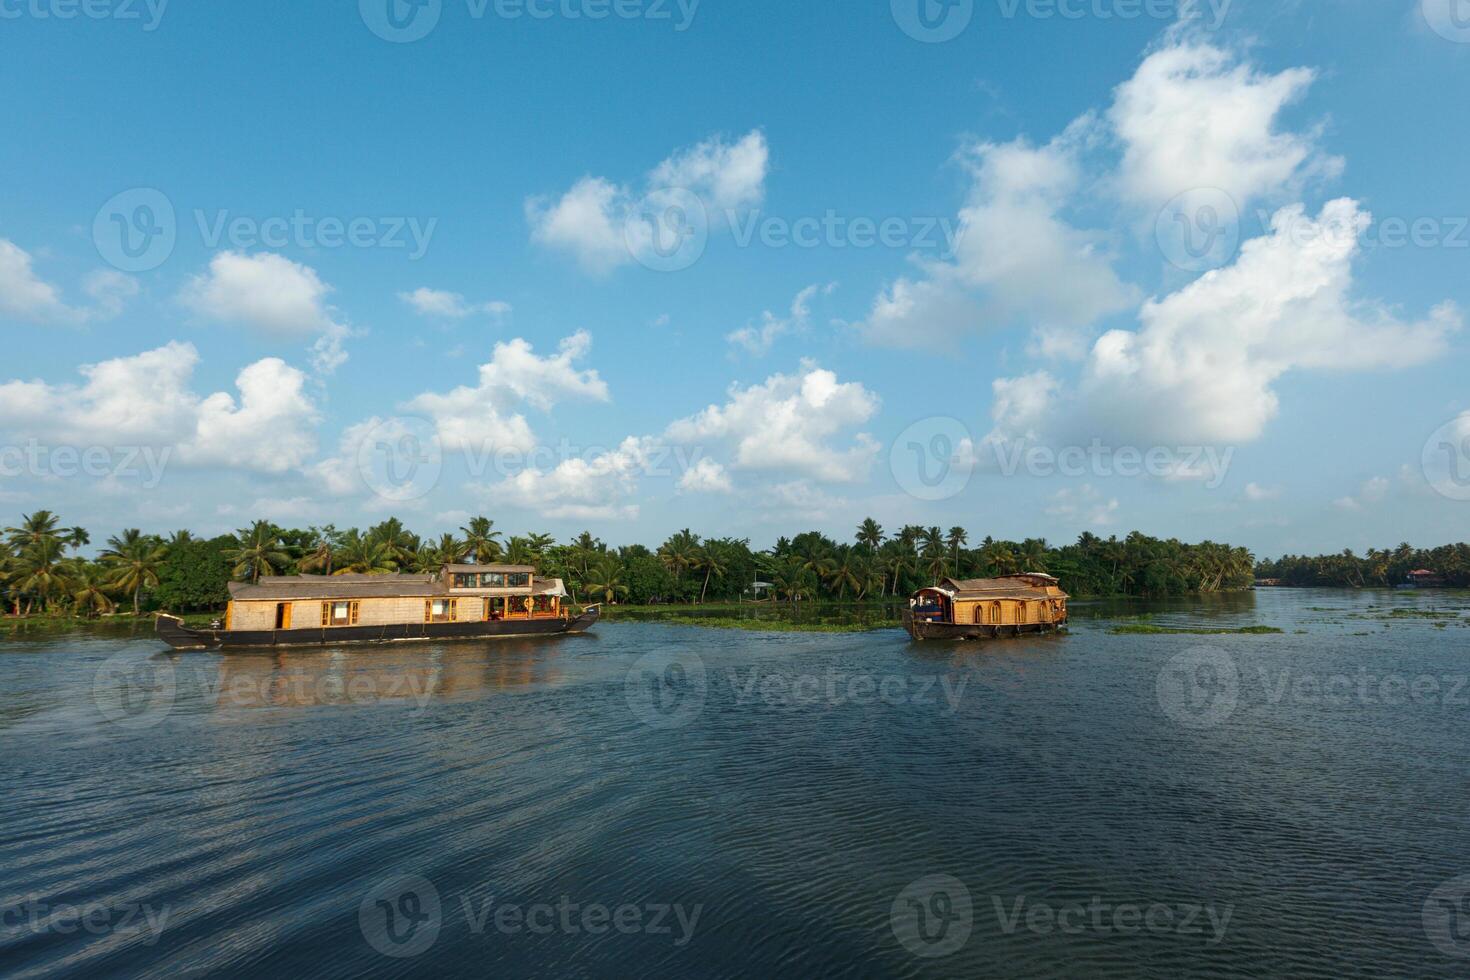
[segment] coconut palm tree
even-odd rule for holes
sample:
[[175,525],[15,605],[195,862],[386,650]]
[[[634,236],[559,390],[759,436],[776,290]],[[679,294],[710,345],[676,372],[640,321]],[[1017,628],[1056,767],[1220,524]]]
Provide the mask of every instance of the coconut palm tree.
[[39,599],[43,610],[47,609],[51,600],[68,589],[71,581],[64,559],[64,546],[59,537],[53,534],[36,538],[30,545],[20,550],[15,560],[11,588],[26,598],[25,616],[29,614],[34,600]]
[[625,597],[629,590],[624,580],[624,570],[618,561],[610,556],[605,556],[594,564],[588,571],[583,587],[589,597],[602,596],[604,601],[612,604],[619,597]]
[[667,570],[674,575],[676,582],[681,582],[684,573],[694,567],[699,546],[699,538],[686,528],[673,535],[661,545],[657,552],[657,557]]
[[694,568],[705,573],[700,595],[700,603],[704,604],[711,577],[724,578],[728,571],[728,561],[717,546],[706,545],[695,552]]
[[312,538],[298,564],[299,570],[304,573],[318,573],[328,576],[332,576],[335,560],[335,551],[334,540],[337,536],[334,526],[323,528],[311,528]]
[[399,567],[389,545],[385,542],[369,536],[365,536],[354,527],[345,534],[335,558],[337,569],[333,574],[338,576],[348,574],[382,575],[395,573]]
[[884,540],[883,528],[873,518],[868,517],[857,527],[856,538],[858,543],[865,546],[872,552],[876,552]]
[[838,599],[845,598],[846,591],[850,587],[856,592],[862,590],[864,573],[861,555],[855,549],[844,547],[838,550],[832,561],[827,577],[829,587],[835,586],[838,590]]
[[41,510],[29,515],[23,515],[21,524],[17,527],[7,528],[5,532],[9,537],[12,547],[18,552],[45,539],[58,537],[59,518],[50,510]]
[[120,535],[110,538],[106,549],[102,552],[101,561],[109,570],[108,583],[122,593],[131,593],[134,617],[140,615],[140,594],[143,589],[155,587],[159,584],[159,572],[167,556],[168,547],[156,538],[143,535],[138,529],[128,529]]
[[235,547],[227,549],[223,552],[224,557],[233,564],[232,574],[238,579],[247,579],[256,584],[262,575],[272,575],[285,568],[291,559],[282,546],[279,532],[271,522],[262,520],[255,522],[251,528],[237,530]]
[[461,529],[468,554],[473,556],[475,564],[491,564],[499,560],[502,550],[502,546],[499,540],[501,532],[494,530],[494,522],[482,516],[471,518]]
[[954,569],[957,577],[960,573],[960,550],[967,542],[967,532],[963,527],[955,526],[949,529],[946,542],[951,551]]
[[107,593],[110,586],[106,580],[104,568],[95,564],[78,562],[72,575],[71,596],[76,610],[79,614],[90,617],[109,614],[115,610],[115,604]]
[[442,535],[439,542],[426,548],[430,562],[430,569],[436,569],[446,565],[460,564],[471,551],[469,544],[456,538],[453,534],[446,533]]

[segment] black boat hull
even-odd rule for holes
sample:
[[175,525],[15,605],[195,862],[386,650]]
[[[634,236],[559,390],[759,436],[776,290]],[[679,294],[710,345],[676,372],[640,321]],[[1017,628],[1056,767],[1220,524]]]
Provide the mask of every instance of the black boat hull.
[[176,617],[164,614],[158,616],[155,629],[160,639],[179,650],[218,650],[428,641],[453,641],[521,637],[583,634],[599,620],[600,612],[594,607],[575,619],[500,620],[487,622],[425,623],[274,630],[199,630],[188,628]]
[[955,624],[915,618],[909,609],[903,611],[903,625],[915,641],[936,640],[964,640],[995,639],[1055,632],[1065,627],[1067,622],[1015,625]]

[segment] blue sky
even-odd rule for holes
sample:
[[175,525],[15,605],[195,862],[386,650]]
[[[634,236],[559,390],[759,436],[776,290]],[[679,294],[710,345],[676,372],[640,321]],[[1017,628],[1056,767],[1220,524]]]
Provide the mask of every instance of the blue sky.
[[[680,526],[768,543],[778,534],[816,527],[846,538],[858,520],[967,526],[972,534],[1069,540],[1084,530],[1230,540],[1265,554],[1464,539],[1470,522],[1461,475],[1470,471],[1462,318],[1470,260],[1461,100],[1470,76],[1470,44],[1451,0],[1202,4],[1193,18],[1138,1],[806,4],[567,0],[536,7],[390,1],[414,41],[388,40],[388,0],[327,5],[166,3],[0,0],[0,75],[6,84],[0,226],[0,503],[8,513],[49,506],[103,534],[122,526],[225,530],[262,515],[287,523],[363,524],[393,511],[427,534],[483,511],[507,528],[655,543]],[[1118,450],[1156,460],[1120,475]],[[786,240],[827,223],[812,243]]]

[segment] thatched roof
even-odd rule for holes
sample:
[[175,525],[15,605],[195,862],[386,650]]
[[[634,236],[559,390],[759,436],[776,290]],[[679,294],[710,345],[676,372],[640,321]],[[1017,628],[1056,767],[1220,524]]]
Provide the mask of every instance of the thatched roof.
[[950,578],[943,579],[937,587],[955,598],[964,600],[1014,598],[1037,599],[1067,597],[1058,587],[1058,581],[1055,577],[1041,573],[1026,573],[1019,575],[995,578],[962,580]]

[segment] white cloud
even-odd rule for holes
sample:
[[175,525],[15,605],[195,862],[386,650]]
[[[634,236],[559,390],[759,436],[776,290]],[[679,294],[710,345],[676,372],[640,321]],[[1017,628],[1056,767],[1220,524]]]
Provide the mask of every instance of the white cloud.
[[744,470],[788,473],[826,482],[855,482],[865,479],[880,446],[867,433],[856,433],[848,446],[834,446],[831,441],[845,431],[866,423],[878,411],[879,399],[857,382],[840,382],[834,373],[805,360],[799,374],[774,374],[763,383],[745,388],[733,386],[724,405],[711,405],[698,414],[671,424],[666,435],[679,444],[708,448],[714,442],[731,446],[735,468]]
[[1444,304],[1420,322],[1400,322],[1382,305],[1353,301],[1351,263],[1359,248],[1358,235],[1372,220],[1352,200],[1342,199],[1325,205],[1319,217],[1311,219],[1300,205],[1284,208],[1273,218],[1271,234],[1247,242],[1234,265],[1209,273],[1175,293],[1143,305],[1138,331],[1113,330],[1097,340],[1087,364],[1082,386],[1087,418],[1128,437],[1161,439],[1176,445],[1240,442],[1255,439],[1278,411],[1274,383],[1288,371],[1306,369],[1358,370],[1409,366],[1427,361],[1443,352],[1447,336],[1461,325],[1458,310]]
[[1282,492],[1280,487],[1271,487],[1263,486],[1254,482],[1249,482],[1244,489],[1244,495],[1247,500],[1254,502],[1260,502],[1279,498]]
[[763,517],[768,521],[788,521],[798,520],[820,522],[832,519],[837,513],[850,507],[850,501],[846,498],[827,493],[806,480],[796,480],[772,485],[763,489],[759,497]]
[[969,199],[960,213],[960,231],[952,261],[919,261],[920,277],[900,277],[880,293],[860,330],[871,342],[895,346],[918,346],[941,336],[1004,326],[1023,320],[1035,326],[1045,354],[1075,353],[1080,344],[1070,335],[1135,302],[1135,292],[1114,274],[1104,235],[1072,228],[1059,214],[1081,185],[1078,149],[1093,121],[1086,116],[1053,142],[1036,148],[1023,139],[1003,144],[982,143],[969,147],[964,156],[973,179]]
[[532,197],[525,202],[525,211],[534,243],[572,255],[586,272],[600,277],[636,260],[626,233],[629,220],[635,216],[639,193],[655,201],[678,203],[677,192],[687,192],[697,197],[704,206],[711,227],[718,227],[721,214],[753,206],[762,201],[770,153],[762,132],[753,131],[732,145],[717,137],[671,155],[648,174],[641,192],[603,177],[585,176],[554,202]]
[[1342,160],[1322,154],[1313,136],[1278,132],[1275,125],[1283,108],[1301,98],[1316,77],[1312,70],[1294,67],[1274,75],[1260,71],[1225,49],[1184,39],[1156,51],[1144,60],[1131,79],[1118,88],[1107,118],[1124,147],[1117,180],[1124,198],[1153,209],[1183,192],[1198,188],[1221,188],[1244,210],[1250,200],[1278,198],[1295,190],[1306,177],[1334,175],[1342,170]]
[[[562,340],[557,353],[539,357],[528,342],[520,338],[495,344],[490,361],[479,366],[476,386],[459,386],[447,392],[424,392],[398,406],[401,411],[430,422],[441,453],[458,452],[478,467],[493,462],[493,454],[500,451],[530,452],[537,447],[536,437],[521,410],[526,403],[547,411],[566,397],[605,402],[609,400],[608,388],[595,370],[579,370],[574,363],[590,351],[591,336],[584,331]],[[311,470],[326,491],[337,496],[354,495],[366,488],[359,467],[359,451],[367,439],[392,441],[395,433],[422,441],[427,435],[409,418],[384,419],[374,416],[346,428],[340,437],[337,453],[318,462]]]
[[461,293],[421,287],[411,292],[400,292],[397,297],[421,315],[451,319],[463,319],[479,314],[484,314],[500,320],[512,311],[510,304],[500,301],[492,301],[481,303],[469,303]]
[[638,477],[648,466],[648,441],[629,436],[617,449],[587,459],[576,457],[565,460],[549,471],[527,469],[491,487],[486,499],[502,504],[533,510],[546,518],[584,520],[605,519],[635,519],[640,511],[637,505],[622,502],[636,493]]
[[819,292],[829,294],[836,287],[834,283],[826,286],[812,285],[802,290],[794,299],[788,314],[784,317],[779,317],[768,310],[764,311],[759,325],[751,324],[727,334],[726,339],[731,345],[739,347],[756,356],[768,354],[777,339],[789,332],[805,330],[810,324],[810,303]]
[[118,315],[130,300],[136,297],[141,290],[136,278],[113,269],[100,269],[90,274],[84,282],[84,289],[96,304],[96,316],[106,318]]
[[680,490],[698,493],[730,493],[733,489],[732,482],[725,468],[717,462],[707,457],[698,459],[683,474],[676,485]]
[[582,331],[562,341],[557,354],[540,357],[522,337],[496,344],[490,361],[480,366],[477,386],[460,386],[446,393],[426,392],[405,403],[404,409],[431,418],[446,449],[516,448],[528,451],[536,443],[527,421],[515,411],[523,402],[547,411],[558,401],[569,397],[606,402],[610,398],[607,388],[595,369],[579,370],[574,363],[588,353],[592,337]]
[[1051,496],[1051,503],[1045,511],[1050,516],[1058,518],[1070,524],[1094,527],[1104,527],[1116,523],[1120,505],[1116,498],[1104,498],[1101,492],[1089,483],[1075,488],[1069,487],[1061,489]]
[[39,276],[33,267],[33,256],[9,240],[0,238],[0,317],[41,324],[53,323],[74,325],[97,319],[106,319],[117,315],[129,300],[139,292],[136,279],[114,270],[104,269],[93,272],[84,280],[83,288],[96,304],[93,308],[74,307],[64,302],[59,289]]
[[41,381],[11,381],[0,384],[0,429],[83,447],[173,447],[180,463],[277,473],[300,467],[315,449],[316,408],[304,393],[305,375],[277,359],[267,358],[245,367],[237,376],[239,399],[224,391],[201,397],[188,386],[200,357],[192,344],[172,342],[160,348],[80,367],[83,383],[54,385]]
[[323,282],[313,269],[270,252],[253,255],[227,250],[214,256],[206,273],[191,278],[179,293],[179,302],[200,316],[213,321],[242,324],[278,336],[317,336],[311,348],[315,367],[322,373],[330,373],[347,360],[342,344],[351,334],[351,328],[338,320],[325,301],[332,288]]
[[0,315],[32,322],[52,322],[75,323],[85,318],[82,311],[71,308],[63,302],[57,288],[39,278],[32,267],[32,256],[9,240],[0,239]]
[[696,193],[712,211],[736,210],[760,203],[764,196],[764,184],[769,164],[769,150],[763,132],[753,131],[732,145],[716,137],[673,155],[658,165],[648,177],[650,189],[683,189]]

